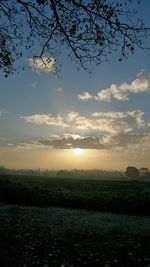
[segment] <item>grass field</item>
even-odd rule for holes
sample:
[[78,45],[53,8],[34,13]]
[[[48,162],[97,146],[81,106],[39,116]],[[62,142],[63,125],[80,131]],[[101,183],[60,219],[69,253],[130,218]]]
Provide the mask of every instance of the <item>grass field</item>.
[[91,267],[150,267],[150,217],[146,216],[141,216],[107,213],[73,209],[52,207],[48,208],[30,207],[25,206],[1,203],[0,208],[0,267],[30,267],[34,266],[41,267],[82,267],[86,266]]
[[67,207],[80,208],[103,211],[109,211],[122,213],[141,214],[150,215],[150,182],[119,180],[121,181],[101,180],[77,179],[41,177],[4,175],[0,175],[0,201],[33,206],[52,206]]
[[134,181],[120,181],[79,179],[40,177],[5,175],[0,175],[0,266],[5,267],[82,267],[150,267],[150,217],[148,216],[150,203],[150,182]]

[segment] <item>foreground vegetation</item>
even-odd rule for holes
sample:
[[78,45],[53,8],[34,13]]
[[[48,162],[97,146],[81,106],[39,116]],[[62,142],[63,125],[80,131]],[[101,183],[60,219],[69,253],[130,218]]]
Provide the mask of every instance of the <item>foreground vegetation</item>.
[[72,209],[49,207],[51,208],[26,207],[11,204],[0,204],[0,266],[5,267],[31,267],[35,266],[40,267],[81,267],[85,266],[92,267],[146,267],[150,266],[150,218],[147,216],[140,216],[124,215]]
[[103,211],[109,211],[122,213],[143,214],[147,215],[150,214],[150,182],[134,181],[129,181],[93,180],[79,179],[40,177],[19,176],[9,175],[0,175],[0,201],[33,206],[53,206],[68,207],[89,209]]
[[[150,267],[150,217],[145,215],[150,214],[149,208],[150,200],[150,182],[134,181],[123,181],[76,179],[63,178],[37,177],[10,175],[0,175],[0,266],[5,267],[85,267]],[[133,215],[109,213],[111,211],[121,213],[132,213]]]

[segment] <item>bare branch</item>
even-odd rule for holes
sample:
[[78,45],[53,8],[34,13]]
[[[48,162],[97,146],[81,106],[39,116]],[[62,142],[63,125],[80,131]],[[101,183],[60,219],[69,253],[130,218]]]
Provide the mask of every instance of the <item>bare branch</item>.
[[[109,0],[88,0],[90,1],[80,0],[18,0],[6,1],[2,0],[0,3],[0,16],[1,20],[0,27],[0,68],[6,76],[12,73],[16,70],[16,62],[22,55],[26,56],[28,50],[29,57],[44,57],[45,55],[50,58],[58,57],[59,53],[63,50],[64,45],[67,46],[68,55],[78,63],[83,69],[87,70],[92,62],[98,65],[108,59],[109,55],[120,50],[120,60],[134,53],[136,48],[144,49],[144,42],[150,37],[150,27],[144,24],[142,20],[137,17],[136,11],[131,9],[132,0],[128,0],[122,3],[119,1],[110,2]],[[135,1],[140,4],[140,0]]]

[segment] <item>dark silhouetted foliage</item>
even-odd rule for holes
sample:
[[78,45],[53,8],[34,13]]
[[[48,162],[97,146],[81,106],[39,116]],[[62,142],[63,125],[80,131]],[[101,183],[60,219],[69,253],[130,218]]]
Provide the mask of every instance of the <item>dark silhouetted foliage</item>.
[[[29,51],[28,55],[30,58],[43,60],[45,54],[48,61],[55,57],[56,63],[63,47],[67,47],[66,51],[70,57],[76,61],[78,65],[86,70],[90,67],[93,61],[97,66],[108,59],[109,55],[119,50],[120,52],[119,61],[134,53],[136,48],[144,48],[144,43],[150,33],[150,29],[147,25],[145,26],[141,18],[138,18],[136,11],[137,6],[141,1],[134,1],[130,0],[122,1],[96,0],[44,0],[32,0],[34,1],[18,0],[8,1],[0,0],[0,16],[1,21],[0,28],[0,68],[4,73],[6,77],[16,70],[15,60],[21,58],[24,52],[26,57],[28,54],[24,51]],[[55,71],[59,71],[58,63]],[[47,65],[44,59],[42,64]]]
[[27,205],[32,206],[32,205],[39,206],[55,206],[66,207],[81,208],[93,210],[110,211],[122,213],[145,214],[150,214],[149,208],[150,202],[150,182],[128,181],[95,180],[77,179],[41,177],[35,177],[7,175],[0,175],[0,201],[5,201],[10,203],[14,203]]
[[135,179],[139,177],[139,173],[140,174],[138,169],[137,168],[132,166],[128,166],[126,169],[126,170],[125,174],[129,177],[131,178],[135,178]]

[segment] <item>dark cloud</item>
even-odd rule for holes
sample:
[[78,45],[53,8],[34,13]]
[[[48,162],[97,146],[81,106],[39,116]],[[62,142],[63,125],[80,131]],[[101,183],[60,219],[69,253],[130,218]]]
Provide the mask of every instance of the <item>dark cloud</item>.
[[55,139],[43,140],[39,141],[40,144],[51,147],[57,149],[69,149],[73,148],[92,149],[98,149],[96,150],[105,149],[113,149],[119,147],[126,148],[132,146],[136,146],[137,144],[142,145],[142,143],[144,147],[147,146],[150,141],[150,135],[149,133],[141,134],[134,134],[130,133],[132,134],[125,134],[109,135],[98,137],[93,137],[87,136],[89,137],[73,138],[72,136],[56,138]]
[[43,140],[39,142],[42,144],[48,146],[50,146],[57,149],[66,149],[75,148],[92,149],[105,149],[105,148],[104,144],[101,143],[100,138],[96,137],[86,137],[74,139],[73,137],[67,137],[69,138],[63,137],[59,139],[47,140]]

